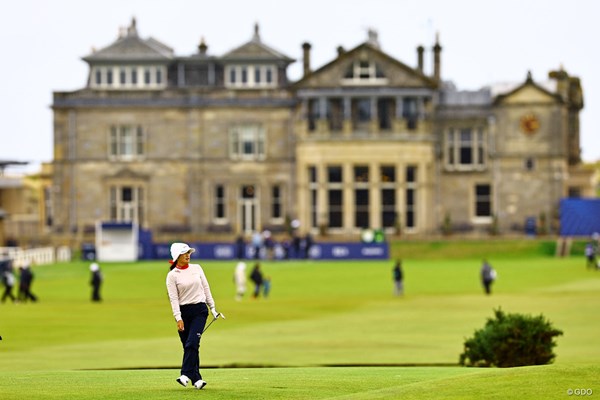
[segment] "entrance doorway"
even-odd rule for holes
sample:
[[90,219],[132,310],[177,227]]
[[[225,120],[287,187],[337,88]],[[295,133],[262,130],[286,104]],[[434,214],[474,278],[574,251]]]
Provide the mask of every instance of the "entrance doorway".
[[240,213],[240,224],[242,232],[249,235],[258,229],[257,223],[258,221],[258,197],[254,185],[243,185],[240,189],[239,207]]

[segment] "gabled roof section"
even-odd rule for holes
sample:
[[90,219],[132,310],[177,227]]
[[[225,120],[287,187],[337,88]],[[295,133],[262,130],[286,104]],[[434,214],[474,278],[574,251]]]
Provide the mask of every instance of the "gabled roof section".
[[254,35],[250,41],[230,51],[221,57],[222,60],[227,61],[282,61],[288,64],[295,61],[295,60],[272,48],[263,43],[260,37],[258,23],[255,24]]
[[172,59],[174,55],[173,49],[161,42],[153,38],[143,39],[138,35],[135,18],[133,18],[131,24],[125,31],[121,28],[119,37],[114,43],[83,58],[88,63],[116,61],[166,61]]
[[405,87],[423,87],[434,89],[439,85],[431,78],[427,76],[417,69],[411,67],[383,52],[379,47],[378,43],[369,38],[369,40],[348,51],[343,52],[335,59],[314,71],[307,74],[293,85],[295,87],[309,87],[333,85],[337,86],[344,77],[344,75],[350,62],[366,58],[375,62],[379,62],[384,69],[383,73],[388,80],[386,86]]
[[529,71],[525,82],[508,92],[497,96],[494,101],[494,105],[509,104],[538,103],[562,103],[563,100],[558,93],[554,93],[533,81],[531,73]]

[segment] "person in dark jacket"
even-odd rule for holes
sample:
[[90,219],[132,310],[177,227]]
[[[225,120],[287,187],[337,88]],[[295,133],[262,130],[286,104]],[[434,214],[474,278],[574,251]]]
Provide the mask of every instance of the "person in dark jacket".
[[34,275],[30,268],[29,264],[26,264],[20,268],[20,275],[19,296],[19,300],[25,302],[28,300],[35,302],[39,299],[31,292],[31,287]]
[[394,290],[394,295],[399,296],[403,295],[403,273],[401,264],[401,260],[396,260],[395,266],[394,266],[393,270]]
[[12,266],[10,262],[8,262],[5,270],[2,274],[2,283],[6,286],[1,300],[3,304],[7,298],[10,298],[12,302],[16,302],[17,299],[13,293],[13,288],[15,284],[15,278]]
[[103,280],[103,277],[98,264],[93,262],[90,266],[91,275],[91,279],[90,283],[93,289],[92,292],[92,301],[97,302],[101,301],[100,290],[101,285]]
[[250,275],[250,279],[252,280],[255,285],[255,289],[253,295],[254,298],[258,298],[260,294],[261,288],[263,284],[263,276],[261,271],[260,270],[260,264],[256,263]]
[[487,260],[483,260],[482,267],[480,272],[482,284],[487,295],[491,294],[491,286],[496,278],[496,273]]

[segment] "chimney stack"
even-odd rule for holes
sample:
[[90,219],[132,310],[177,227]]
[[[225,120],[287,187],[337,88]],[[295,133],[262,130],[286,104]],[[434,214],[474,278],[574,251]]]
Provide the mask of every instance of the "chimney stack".
[[306,42],[302,44],[303,54],[303,76],[306,76],[311,72],[310,67],[310,51],[311,47],[310,43]]
[[436,35],[436,40],[435,44],[433,48],[433,68],[434,66],[433,74],[433,78],[438,84],[441,83],[441,54],[442,48],[439,42],[439,31]]
[[207,51],[207,47],[208,47],[205,42],[204,37],[202,37],[199,45],[198,46],[199,54],[204,55],[205,55]]
[[417,47],[418,69],[421,73],[423,73],[424,65],[424,61],[423,57],[424,53],[424,47],[420,45],[420,46]]
[[342,56],[345,52],[345,51],[344,47],[340,45],[340,46],[337,47],[337,51],[338,57]]

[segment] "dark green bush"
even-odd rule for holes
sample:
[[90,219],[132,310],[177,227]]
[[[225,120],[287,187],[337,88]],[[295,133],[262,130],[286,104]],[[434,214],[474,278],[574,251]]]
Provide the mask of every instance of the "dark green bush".
[[541,315],[536,317],[519,314],[506,314],[499,309],[494,311],[496,317],[488,319],[483,329],[476,330],[473,337],[466,340],[464,344],[464,351],[460,356],[460,365],[480,367],[511,367],[533,365],[541,365],[551,363],[555,357],[553,350],[555,344],[554,337],[564,333],[557,329]]

